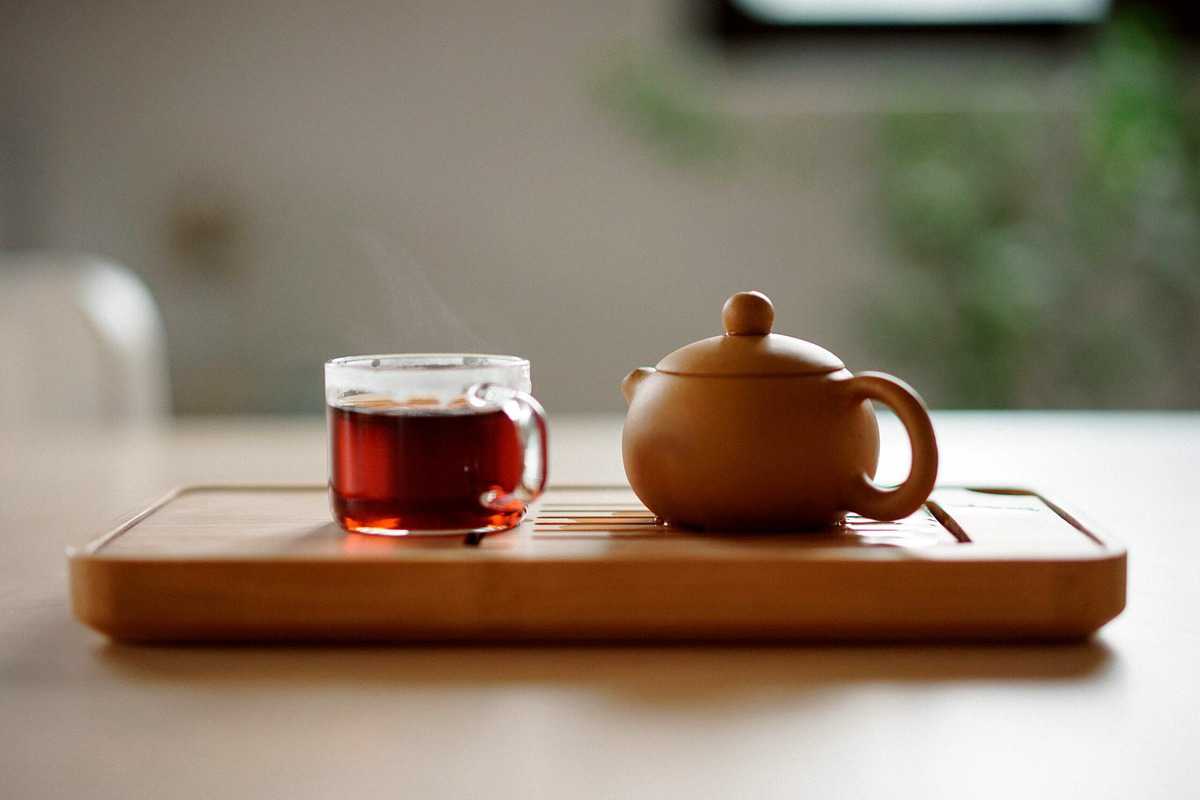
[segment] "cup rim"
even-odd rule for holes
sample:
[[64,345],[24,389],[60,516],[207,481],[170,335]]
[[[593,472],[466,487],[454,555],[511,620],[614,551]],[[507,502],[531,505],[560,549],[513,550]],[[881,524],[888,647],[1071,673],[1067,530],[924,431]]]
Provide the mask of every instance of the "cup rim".
[[[474,371],[484,369],[529,367],[529,360],[518,356],[495,354],[467,353],[390,353],[342,356],[327,360],[325,366],[369,372],[434,371],[440,372],[461,371]],[[441,363],[448,360],[457,360],[461,363]],[[386,363],[390,361],[403,363]]]

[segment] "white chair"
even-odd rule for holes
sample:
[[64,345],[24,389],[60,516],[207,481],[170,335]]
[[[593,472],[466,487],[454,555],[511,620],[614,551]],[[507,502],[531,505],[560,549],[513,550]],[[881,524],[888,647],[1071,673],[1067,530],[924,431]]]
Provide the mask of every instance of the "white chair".
[[169,388],[163,324],[156,305],[146,286],[127,268],[87,255],[40,253],[0,253],[0,427],[24,427],[38,421],[65,421],[96,424],[149,422],[165,417],[169,409]]

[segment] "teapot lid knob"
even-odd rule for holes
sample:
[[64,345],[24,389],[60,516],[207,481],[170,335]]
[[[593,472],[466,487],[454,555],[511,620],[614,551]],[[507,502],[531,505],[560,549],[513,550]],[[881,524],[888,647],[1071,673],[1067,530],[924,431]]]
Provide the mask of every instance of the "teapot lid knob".
[[765,335],[771,332],[774,319],[774,310],[770,299],[763,293],[756,291],[734,293],[724,304],[722,315],[725,332],[730,335]]

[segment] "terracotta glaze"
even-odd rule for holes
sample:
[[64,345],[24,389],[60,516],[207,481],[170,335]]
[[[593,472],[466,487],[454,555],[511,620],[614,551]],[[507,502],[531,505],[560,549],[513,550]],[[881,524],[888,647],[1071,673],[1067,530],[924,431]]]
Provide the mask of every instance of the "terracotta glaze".
[[[760,292],[741,292],[730,297],[723,309],[724,334],[689,344],[665,356],[655,368],[636,368],[623,380],[622,391],[628,404],[622,442],[624,466],[631,487],[646,506],[666,522],[690,528],[731,531],[821,528],[841,522],[849,511],[880,520],[902,519],[919,509],[934,488],[938,460],[935,434],[924,402],[910,386],[888,374],[873,372],[852,375],[834,354],[808,341],[773,333],[774,307]],[[912,465],[906,481],[894,488],[882,488],[873,482],[878,461],[879,437],[871,399],[893,408],[912,441]]]

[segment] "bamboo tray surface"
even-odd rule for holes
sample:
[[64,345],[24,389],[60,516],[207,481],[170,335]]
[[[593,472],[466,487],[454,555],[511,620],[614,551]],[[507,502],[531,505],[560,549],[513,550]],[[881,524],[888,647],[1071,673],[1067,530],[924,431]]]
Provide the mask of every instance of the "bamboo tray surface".
[[140,641],[271,640],[813,639],[1071,638],[1091,633],[1123,610],[1125,593],[1125,551],[1055,503],[1025,489],[939,487],[921,511],[896,523],[849,517],[846,526],[818,532],[758,534],[683,531],[659,525],[627,487],[552,487],[519,528],[469,545],[461,538],[392,538],[343,533],[330,519],[325,486],[195,486],[178,489],[100,538],[69,552],[73,604],[79,620],[115,638]]

